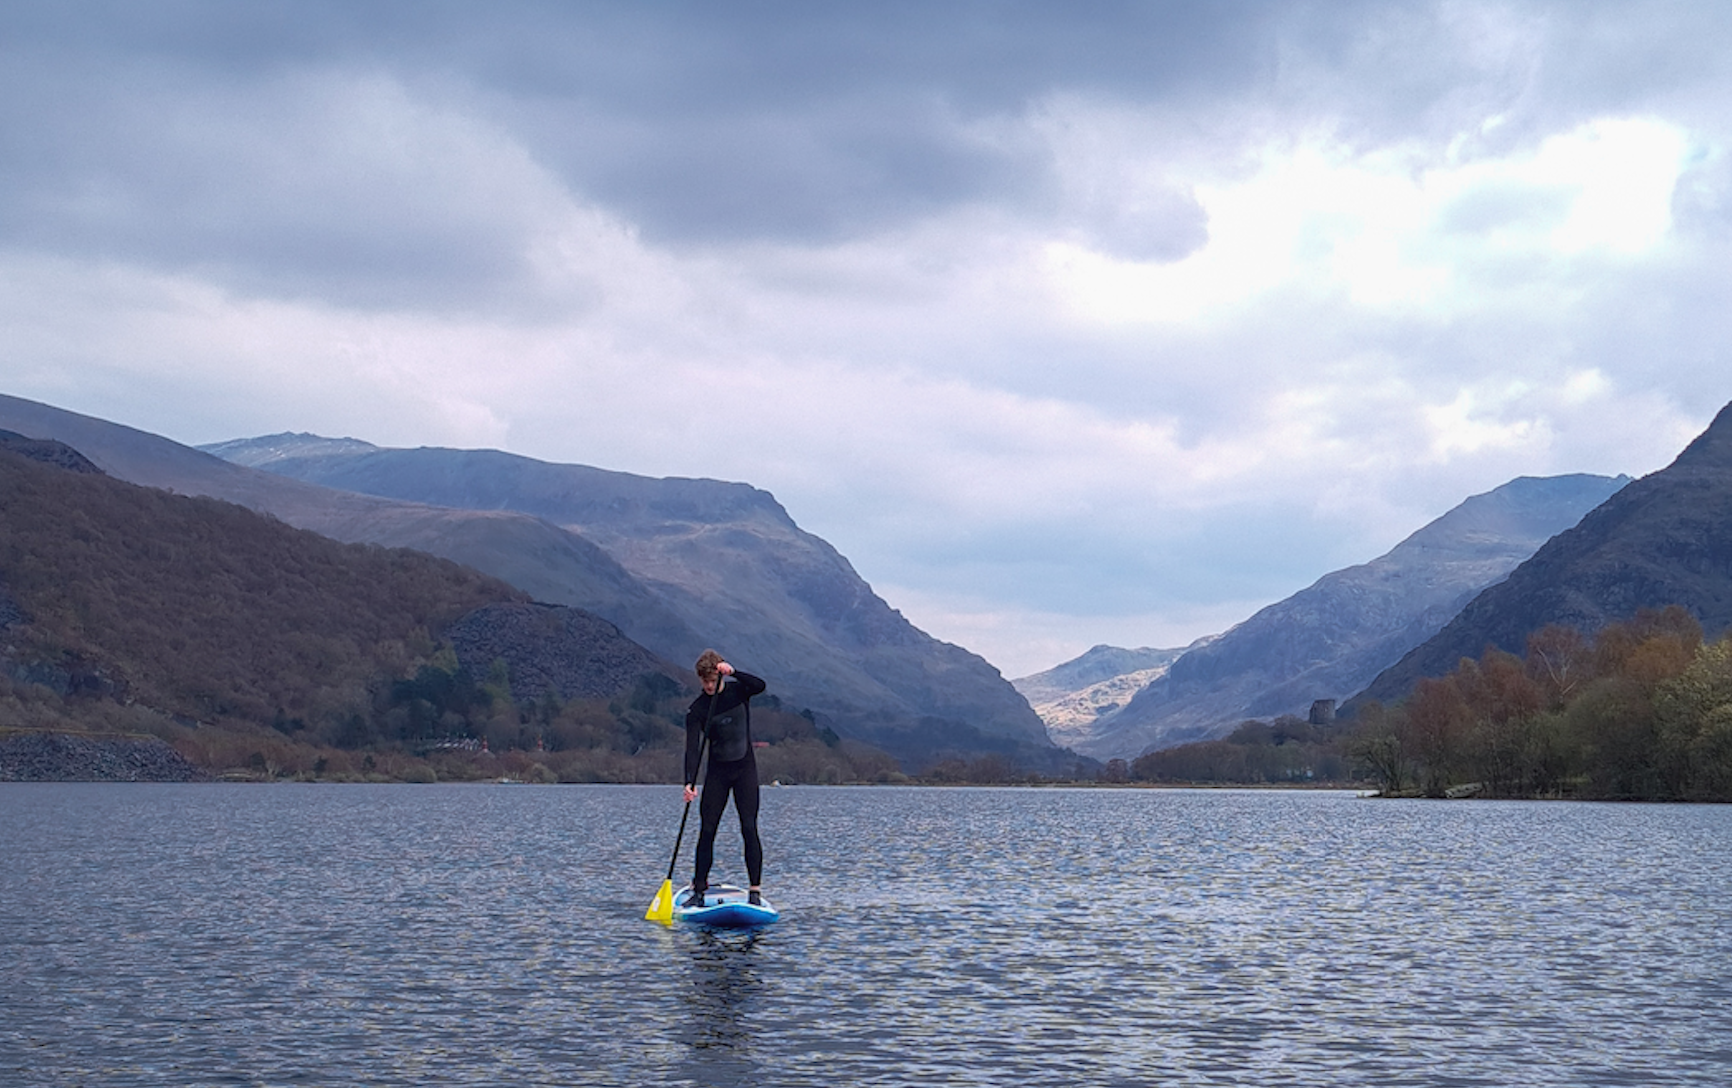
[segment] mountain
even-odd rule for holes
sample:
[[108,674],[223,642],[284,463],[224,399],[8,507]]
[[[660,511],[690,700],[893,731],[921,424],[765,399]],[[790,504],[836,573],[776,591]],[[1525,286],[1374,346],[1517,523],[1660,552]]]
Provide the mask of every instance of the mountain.
[[[750,670],[766,676],[783,698],[821,712],[839,732],[877,744],[916,764],[949,752],[1001,752],[1041,769],[1069,760],[1053,747],[1039,718],[1010,684],[981,657],[922,633],[879,597],[831,545],[799,528],[773,495],[748,485],[704,479],[646,477],[578,465],[549,463],[492,450],[380,448],[348,439],[289,434],[237,440],[204,448],[230,461],[320,486],[376,497],[478,512],[529,515],[566,530],[610,556],[690,630]],[[643,640],[667,656],[694,656],[697,643]],[[603,606],[585,606],[613,620]]]
[[1137,691],[1161,677],[1174,660],[1187,649],[1123,648],[1099,644],[1076,658],[1045,671],[1012,681],[1014,686],[1023,694],[1043,721],[1053,742],[1070,748],[1089,739],[1097,719],[1122,707]]
[[1096,758],[1132,757],[1148,750],[1224,736],[1244,719],[1306,713],[1317,699],[1343,700],[1442,627],[1483,588],[1500,580],[1554,534],[1569,527],[1628,482],[1626,478],[1575,475],[1549,478],[1521,478],[1468,500],[1421,529],[1377,560],[1328,574],[1306,589],[1262,610],[1225,633],[1187,651],[1118,710],[1103,715],[1071,747]]
[[[208,772],[263,777],[493,777],[505,771],[541,781],[657,781],[677,772],[685,702],[696,688],[688,669],[660,661],[605,620],[572,607],[533,603],[501,580],[420,551],[341,543],[229,502],[127,484],[56,440],[17,440],[0,433],[0,780],[187,780]],[[844,778],[870,776],[890,759],[824,735],[817,725],[768,701],[760,734],[767,764]]]
[[[1075,762],[1051,745],[1028,703],[981,658],[921,633],[879,599],[828,544],[799,530],[771,496],[744,485],[702,481],[663,481],[481,452],[460,469],[465,451],[384,451],[365,443],[303,436],[274,449],[279,466],[312,449],[367,459],[382,453],[435,454],[451,464],[453,486],[478,488],[470,509],[334,489],[238,464],[145,432],[0,394],[0,429],[69,444],[117,479],[186,494],[225,499],[341,541],[420,549],[492,574],[542,602],[574,606],[599,615],[659,657],[687,664],[708,644],[756,667],[788,705],[810,708],[838,733],[887,746],[908,764],[925,764],[942,755],[1003,753],[1036,770]],[[523,475],[525,496],[475,476],[477,466]],[[562,524],[512,508],[515,503],[591,520]],[[636,531],[667,534],[663,540],[633,541]],[[266,445],[252,439],[229,451]],[[538,485],[552,490],[530,503]]]
[[1586,516],[1574,528],[1551,539],[1502,581],[1476,596],[1450,623],[1374,678],[1354,701],[1399,702],[1421,677],[1446,675],[1464,658],[1478,658],[1488,646],[1522,654],[1529,634],[1554,623],[1591,633],[1611,622],[1632,618],[1639,609],[1682,605],[1699,621],[1711,639],[1732,625],[1732,404],[1669,465],[1630,484]]
[[42,439],[55,439],[74,448],[117,479],[179,493],[224,499],[340,541],[419,549],[492,574],[541,601],[583,608],[607,618],[634,640],[677,662],[696,655],[703,642],[657,598],[595,544],[533,517],[511,513],[457,510],[334,491],[240,466],[147,432],[0,394],[0,428]]

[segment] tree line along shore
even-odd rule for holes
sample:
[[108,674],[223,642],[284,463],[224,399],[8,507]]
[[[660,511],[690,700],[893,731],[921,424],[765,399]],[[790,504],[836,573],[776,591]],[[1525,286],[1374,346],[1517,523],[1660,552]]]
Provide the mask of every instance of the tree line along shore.
[[[1566,627],[1548,627],[1532,635],[1522,656],[1491,649],[1443,677],[1423,680],[1403,703],[1360,705],[1351,719],[1320,726],[1295,717],[1245,721],[1224,737],[1100,763],[1079,759],[1070,773],[1030,773],[1005,756],[954,754],[910,772],[878,748],[846,740],[771,696],[754,713],[763,780],[794,784],[1269,786],[1373,789],[1385,796],[1724,802],[1732,799],[1732,636],[1709,641],[1687,610],[1674,606],[1607,626],[1591,637]],[[58,712],[79,699],[43,685],[0,675],[0,781],[186,781],[209,780],[375,782],[673,783],[680,773],[686,691],[663,675],[649,674],[616,700],[543,698],[532,704],[516,704],[498,681],[477,683],[448,655],[435,653],[427,665],[380,696],[408,733],[322,733],[279,715],[268,725],[203,725],[93,696],[82,697],[100,715],[74,723]]]

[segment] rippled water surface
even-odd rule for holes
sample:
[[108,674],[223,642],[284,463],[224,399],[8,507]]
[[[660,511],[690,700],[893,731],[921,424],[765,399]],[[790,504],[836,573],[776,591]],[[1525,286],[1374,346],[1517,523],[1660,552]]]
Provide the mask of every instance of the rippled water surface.
[[[1732,807],[1368,801],[1342,793],[784,788],[764,791],[767,888],[784,921],[753,936],[656,926],[641,917],[665,872],[680,811],[677,787],[0,785],[0,1083],[23,1085],[1025,1085],[1732,1085]],[[731,815],[718,845],[718,878],[741,877]]]

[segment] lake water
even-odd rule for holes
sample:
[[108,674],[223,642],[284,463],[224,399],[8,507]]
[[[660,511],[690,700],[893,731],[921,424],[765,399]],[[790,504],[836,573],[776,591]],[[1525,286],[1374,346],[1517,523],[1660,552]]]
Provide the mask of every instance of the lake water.
[[[718,934],[641,919],[666,870],[681,807],[677,787],[0,785],[0,1085],[825,1085],[1732,1085],[1732,807],[1371,801],[1340,793],[1131,790],[766,788],[767,889],[784,920],[756,935]],[[741,874],[731,813],[718,844],[718,880]]]

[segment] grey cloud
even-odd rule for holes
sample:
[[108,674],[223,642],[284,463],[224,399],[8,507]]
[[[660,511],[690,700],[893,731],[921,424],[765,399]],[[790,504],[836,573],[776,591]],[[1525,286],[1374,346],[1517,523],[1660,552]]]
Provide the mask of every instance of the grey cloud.
[[199,272],[231,287],[277,295],[307,296],[348,305],[456,307],[520,287],[535,220],[515,189],[494,190],[495,163],[462,160],[443,139],[414,146],[421,134],[395,131],[390,118],[361,118],[340,82],[317,75],[216,89],[146,63],[108,64],[101,73],[65,65],[44,73],[39,58],[13,58],[3,83],[12,91],[0,107],[0,238],[13,247]]
[[835,241],[890,222],[911,220],[969,200],[1025,198],[1044,165],[1037,159],[971,142],[936,107],[876,102],[840,105],[833,113],[806,112],[732,119],[672,118],[639,126],[606,142],[585,140],[579,127],[568,144],[554,136],[541,145],[543,154],[585,194],[622,211],[652,242],[710,243],[760,239],[814,243]]
[[[437,169],[418,177],[375,161],[331,162],[315,115],[271,146],[272,96],[281,86],[319,77],[389,78],[411,96],[500,131],[579,199],[603,202],[661,244],[832,243],[987,200],[1037,221],[1061,221],[1053,165],[1038,152],[981,136],[1019,121],[1053,94],[1075,94],[1196,117],[1201,125],[1248,103],[1237,123],[1282,126],[1325,118],[1366,141],[1426,131],[1443,138],[1498,111],[1511,118],[1490,140],[1525,140],[1567,113],[1669,93],[1713,71],[1727,16],[1678,4],[1551,7],[1257,2],[957,3],[503,3],[72,2],[0,9],[6,104],[0,104],[0,232],[13,243],[219,270],[239,283],[381,305],[501,298],[521,289],[529,227],[513,193],[478,192]],[[1158,193],[1085,211],[1081,223],[1095,244],[1131,259],[1176,260],[1208,237],[1199,209],[1181,193]],[[1489,11],[1513,28],[1500,36],[1472,22]],[[261,111],[259,134],[246,131],[247,111]]]
[[1295,76],[1288,88],[1297,105],[1322,108],[1338,118],[1344,134],[1370,142],[1424,136],[1443,142],[1496,116],[1500,123],[1465,149],[1499,155],[1595,117],[1654,109],[1677,114],[1680,99],[1713,102],[1725,97],[1712,88],[1725,86],[1724,42],[1732,31],[1732,8],[1683,0],[1581,0],[1565,4],[1532,0],[1503,3],[1402,5],[1375,19],[1355,14],[1361,33],[1342,35],[1337,27],[1318,39],[1311,28],[1330,25],[1308,12],[1289,29]]
[[[10,178],[15,214],[37,224],[36,244],[88,245],[91,237],[174,261],[226,261],[242,250],[289,276],[317,253],[337,280],[386,282],[452,274],[471,288],[510,273],[514,237],[491,243],[461,220],[377,179],[353,177],[329,192],[286,193],[279,177],[249,175],[233,133],[199,126],[202,113],[224,114],[289,74],[381,72],[505,128],[579,195],[611,204],[655,240],[709,242],[759,238],[823,243],[973,201],[1039,202],[1044,180],[1040,160],[967,136],[971,123],[1014,116],[1054,88],[1093,89],[1140,98],[1253,77],[1268,65],[1267,4],[1104,4],[1080,10],[1039,4],[581,4],[117,3],[12,6],[0,19],[14,69],[9,160],[32,163],[31,176]],[[1119,232],[1137,252],[1172,252],[1181,236],[1160,216],[1130,223]],[[309,222],[283,221],[283,204],[310,197],[323,205]],[[171,86],[141,103],[130,83],[157,74]]]
[[1245,78],[1268,65],[1270,11],[1281,7],[1265,3],[1097,3],[1079,8],[1038,3],[966,2],[932,4],[917,0],[888,0],[868,6],[791,3],[612,5],[502,5],[505,20],[534,34],[463,48],[485,81],[514,93],[563,99],[607,100],[617,108],[646,115],[690,110],[744,115],[855,98],[864,93],[938,92],[965,115],[1011,111],[1055,86],[1089,89],[1134,88],[1138,96]]
[[[1079,11],[1041,5],[891,4],[887,5],[693,7],[676,19],[650,16],[628,26],[607,22],[620,51],[593,69],[564,62],[574,54],[594,55],[595,42],[563,36],[520,68],[485,72],[502,116],[511,117],[576,189],[624,209],[652,238],[671,242],[736,240],[745,236],[822,243],[924,216],[952,205],[988,199],[1036,208],[1049,198],[1049,164],[1034,154],[980,140],[972,127],[1015,118],[1055,90],[1092,90],[1141,98],[1249,74],[1264,63],[1254,31],[1262,5],[1219,5],[1202,15],[1191,5],[1107,5]],[[1175,249],[1171,229],[1140,222],[1126,233],[1138,251]]]

